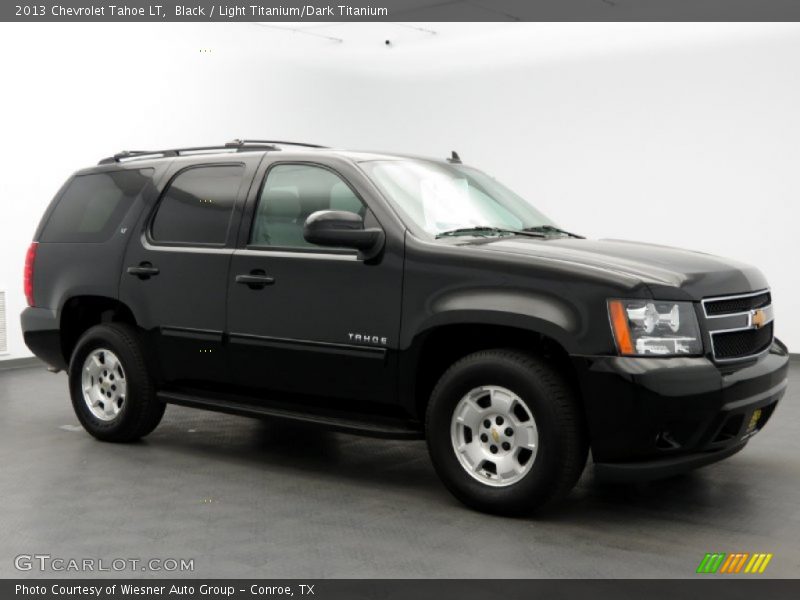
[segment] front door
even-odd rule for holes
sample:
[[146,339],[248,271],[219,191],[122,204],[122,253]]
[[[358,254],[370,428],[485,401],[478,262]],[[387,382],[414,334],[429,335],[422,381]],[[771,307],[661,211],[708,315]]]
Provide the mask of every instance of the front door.
[[319,247],[304,241],[303,224],[311,213],[326,209],[351,211],[363,217],[367,227],[381,226],[367,202],[369,192],[359,188],[355,172],[348,181],[331,163],[291,162],[274,158],[262,166],[259,186],[253,185],[248,211],[252,216],[250,229],[241,232],[242,247],[233,253],[228,284],[228,325],[233,380],[255,395],[278,397],[289,394],[318,397],[336,408],[336,398],[391,404],[396,396],[395,367],[400,318],[403,236],[388,236],[383,255],[367,262],[354,251]]

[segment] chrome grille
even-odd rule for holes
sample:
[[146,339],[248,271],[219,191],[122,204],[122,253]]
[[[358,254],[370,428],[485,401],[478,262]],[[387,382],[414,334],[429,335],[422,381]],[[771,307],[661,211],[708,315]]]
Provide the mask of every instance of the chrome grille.
[[758,308],[762,308],[771,304],[771,294],[767,291],[751,296],[736,297],[728,299],[715,299],[710,301],[706,301],[705,308],[707,316],[723,315],[744,312]]
[[731,359],[744,358],[764,351],[771,345],[773,336],[773,323],[769,324],[761,329],[753,329],[720,333],[715,334],[714,339],[715,356],[720,359]]
[[702,303],[707,326],[710,336],[714,359],[719,362],[740,360],[754,357],[767,350],[771,346],[774,335],[774,314],[769,289],[751,293],[704,299]]

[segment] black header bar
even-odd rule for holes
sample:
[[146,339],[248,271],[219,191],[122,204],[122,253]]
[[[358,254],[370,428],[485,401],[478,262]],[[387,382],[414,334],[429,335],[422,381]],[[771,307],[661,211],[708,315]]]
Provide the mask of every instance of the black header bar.
[[485,600],[490,597],[506,600],[671,600],[722,598],[726,600],[751,600],[756,597],[771,600],[793,600],[800,596],[800,580],[774,580],[718,576],[712,575],[689,580],[490,580],[261,580],[121,579],[17,579],[0,581],[0,597],[5,599],[52,600],[121,600],[126,599],[149,600],[157,599],[190,600],[300,600],[442,600],[454,598],[461,600]]
[[0,21],[15,22],[188,22],[362,22],[377,21],[400,22],[526,22],[623,22],[765,22],[800,21],[800,1],[796,0],[371,0],[366,2],[357,0],[307,0],[302,2],[262,0],[224,0],[220,2],[205,0],[36,0],[29,2],[13,1],[0,3]]

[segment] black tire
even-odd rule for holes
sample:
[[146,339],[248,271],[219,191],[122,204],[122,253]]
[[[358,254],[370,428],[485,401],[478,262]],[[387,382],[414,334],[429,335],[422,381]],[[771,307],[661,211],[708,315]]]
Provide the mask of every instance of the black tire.
[[[467,356],[452,365],[442,376],[433,390],[426,414],[426,436],[431,459],[440,478],[453,495],[466,505],[481,511],[509,515],[528,514],[551,505],[566,496],[579,479],[587,460],[588,444],[578,400],[575,393],[559,371],[539,357],[514,350],[497,349],[477,352]],[[504,487],[496,487],[483,483],[468,473],[459,461],[451,437],[451,420],[458,403],[470,390],[488,385],[501,386],[515,393],[531,409],[539,435],[539,447],[533,463],[521,479]]]
[[[164,413],[165,405],[156,398],[154,382],[148,370],[141,343],[135,329],[125,324],[111,323],[95,326],[86,331],[79,340],[72,355],[69,367],[69,380],[71,399],[76,415],[86,431],[99,440],[111,442],[131,442],[149,434],[157,427]],[[103,348],[114,353],[121,363],[126,381],[127,391],[119,413],[110,421],[104,421],[94,415],[84,400],[81,379],[84,362],[93,351]]]

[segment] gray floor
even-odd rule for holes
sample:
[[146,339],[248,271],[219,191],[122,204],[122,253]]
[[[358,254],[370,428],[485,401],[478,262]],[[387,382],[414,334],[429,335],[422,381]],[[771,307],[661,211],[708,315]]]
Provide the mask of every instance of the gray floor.
[[537,519],[504,519],[471,512],[454,501],[435,477],[422,442],[379,441],[172,407],[157,431],[141,443],[125,446],[99,443],[79,429],[66,394],[66,377],[31,368],[0,372],[0,577],[20,576],[13,566],[15,555],[41,553],[67,558],[194,558],[196,577],[690,577],[706,551],[772,552],[775,556],[765,575],[775,577],[797,577],[800,568],[800,363],[793,363],[790,390],[769,426],[743,452],[727,461],[686,476],[644,486],[601,486],[593,481],[591,468],[559,511]]

